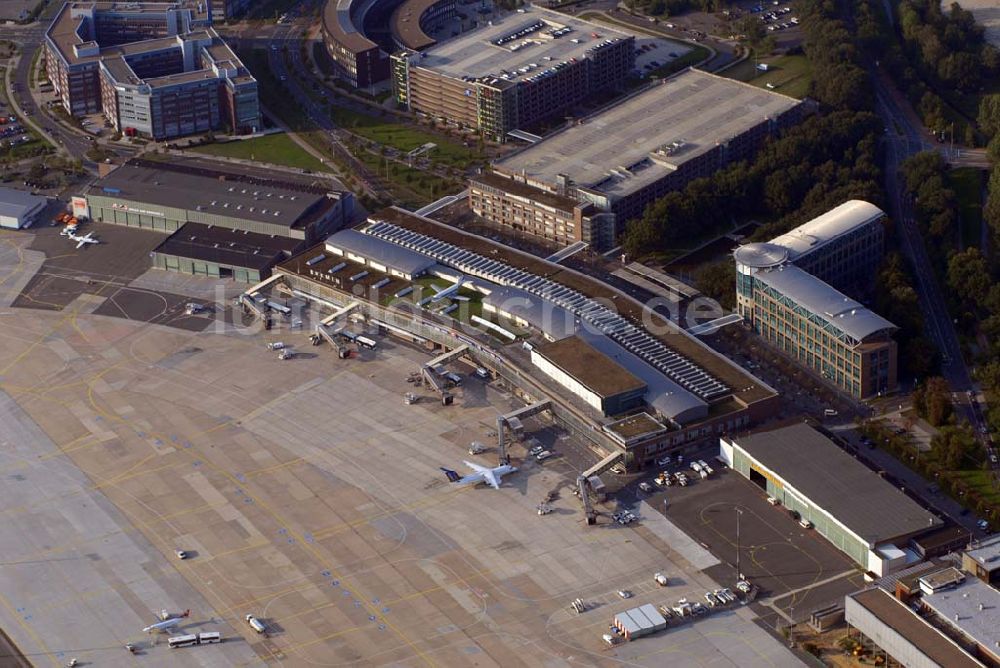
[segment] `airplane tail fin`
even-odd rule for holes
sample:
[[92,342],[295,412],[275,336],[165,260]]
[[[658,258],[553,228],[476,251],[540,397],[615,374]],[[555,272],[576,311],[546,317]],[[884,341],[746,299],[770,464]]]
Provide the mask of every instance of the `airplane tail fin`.
[[445,473],[449,480],[450,483],[458,482],[461,478],[456,471],[441,467],[440,469]]
[[186,609],[183,614],[179,616],[186,618],[190,616],[190,609]]

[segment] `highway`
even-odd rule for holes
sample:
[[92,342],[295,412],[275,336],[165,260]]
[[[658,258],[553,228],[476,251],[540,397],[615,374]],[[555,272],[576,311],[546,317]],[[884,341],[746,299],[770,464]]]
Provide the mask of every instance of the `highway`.
[[[886,125],[885,146],[886,150],[885,179],[887,201],[890,215],[897,223],[903,252],[912,266],[927,335],[937,347],[942,356],[941,375],[949,382],[957,414],[972,425],[990,460],[995,477],[1000,469],[992,440],[988,434],[983,414],[979,404],[979,394],[963,357],[958,337],[943,294],[934,274],[921,233],[916,222],[912,203],[906,193],[900,166],[910,156],[925,150],[935,150],[939,148],[923,127],[914,126],[913,116],[892,93],[890,86],[883,78],[875,77],[877,110]],[[903,385],[910,379],[899,379]]]

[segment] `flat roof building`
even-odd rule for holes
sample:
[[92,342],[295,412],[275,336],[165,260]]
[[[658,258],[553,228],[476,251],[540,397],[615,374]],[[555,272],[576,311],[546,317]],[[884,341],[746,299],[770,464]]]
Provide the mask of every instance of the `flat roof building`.
[[234,132],[254,132],[262,126],[255,78],[212,28],[206,2],[142,3],[86,2],[74,1],[65,3],[45,33],[45,59],[47,75],[66,112],[75,116],[102,112],[116,131],[126,135],[143,135],[159,140],[200,132],[224,129]]
[[852,200],[795,229],[768,242],[747,244],[735,249],[737,311],[763,340],[848,394],[860,400],[896,389],[897,349],[892,337],[897,327],[838,290],[834,285],[845,286],[871,280],[883,252],[885,213],[865,201]]
[[546,118],[556,115],[601,91],[621,89],[634,66],[634,36],[603,25],[593,24],[565,14],[529,5],[494,19],[484,26],[422,50],[405,50],[392,56],[393,87],[398,102],[413,111],[479,131],[493,141],[505,141],[510,130],[526,128]]
[[921,600],[924,608],[935,613],[937,622],[974,646],[976,654],[989,665],[1000,665],[1000,591],[976,578],[968,578],[952,587],[940,590],[930,594],[924,593]]
[[0,227],[4,228],[17,229],[30,226],[38,215],[45,207],[47,202],[46,198],[34,195],[27,192],[0,186]]
[[962,565],[964,570],[985,582],[992,584],[1000,583],[1000,535],[976,542],[962,554]]
[[[715,434],[727,433],[769,416],[775,405],[776,391],[654,313],[653,322],[670,333],[654,333],[632,323],[643,322],[642,306],[593,279],[541,259],[443,225],[413,213],[394,208],[372,213],[366,225],[334,235],[323,245],[310,248],[279,266],[282,273],[293,277],[298,288],[334,302],[359,296],[384,308],[385,299],[405,290],[407,295],[420,288],[407,283],[420,276],[437,277],[481,295],[482,315],[498,327],[512,327],[504,318],[516,319],[535,349],[530,356],[560,378],[561,385],[546,384],[575,404],[576,415],[589,415],[595,424],[603,424],[606,414],[618,416],[634,408],[645,409],[649,417],[641,428],[629,429],[625,422],[607,432],[609,442],[628,453],[628,465],[638,465]],[[363,273],[380,292],[357,292],[347,277]],[[436,328],[441,312],[423,309]],[[412,314],[412,296],[399,311]],[[603,306],[614,298],[619,314]],[[412,328],[426,338],[428,329],[417,324]],[[580,364],[576,357],[584,355],[588,363]],[[533,367],[527,359],[522,374]],[[591,367],[607,370],[595,375]]]
[[879,587],[873,587],[847,596],[845,600],[845,619],[848,625],[876,645],[898,664],[910,668],[984,668],[984,664],[975,658],[949,637],[896,598]]
[[[585,241],[598,248],[610,247],[623,231],[627,220],[640,217],[645,207],[668,192],[683,188],[691,179],[708,176],[729,162],[749,157],[765,138],[799,121],[805,111],[801,101],[730,79],[691,69],[642,91],[493,164],[491,177],[470,179],[470,204],[474,212],[494,223],[562,243]],[[591,205],[593,211],[614,214],[597,225],[581,225],[572,214],[575,206]],[[546,197],[561,198],[566,201],[545,201]]]
[[626,369],[590,345],[579,336],[571,336],[535,347],[531,351],[532,363],[555,381],[581,398],[588,404],[606,415],[617,415],[641,406],[647,385]]
[[720,440],[721,455],[733,469],[748,478],[768,494],[812,524],[815,530],[864,569],[880,576],[901,568],[917,558],[904,550],[908,538],[944,525],[941,519],[923,509],[903,493],[807,424],[800,423],[788,427]]
[[254,284],[270,276],[272,268],[306,246],[304,240],[248,232],[235,229],[187,222],[152,251],[153,266],[160,269],[213,278],[231,278],[237,282]]

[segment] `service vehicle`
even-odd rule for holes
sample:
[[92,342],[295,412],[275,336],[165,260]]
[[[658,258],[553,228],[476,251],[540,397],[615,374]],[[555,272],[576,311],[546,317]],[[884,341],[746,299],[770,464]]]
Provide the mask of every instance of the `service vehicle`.
[[658,572],[654,574],[654,580],[656,584],[662,587],[668,586],[669,582],[667,577],[663,572]]
[[245,621],[259,634],[264,634],[267,630],[266,625],[250,613],[245,616]]

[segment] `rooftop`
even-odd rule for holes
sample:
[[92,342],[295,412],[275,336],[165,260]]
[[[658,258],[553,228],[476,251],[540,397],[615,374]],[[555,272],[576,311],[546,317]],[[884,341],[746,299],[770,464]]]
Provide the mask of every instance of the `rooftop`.
[[605,425],[604,430],[616,435],[623,440],[627,441],[648,435],[665,431],[666,427],[647,413],[638,413]]
[[292,227],[315,205],[327,197],[327,193],[341,192],[344,188],[336,182],[250,167],[246,167],[195,158],[172,157],[170,162],[160,162],[133,158],[94,183],[85,191],[88,195],[110,197],[122,200],[160,206],[193,209],[212,214]]
[[885,216],[884,212],[877,206],[861,200],[850,200],[811,220],[783,235],[771,240],[770,244],[788,248],[789,260],[794,261],[800,257],[821,247],[843,235],[847,234]]
[[[342,45],[355,54],[371,49],[377,49],[378,45],[366,37],[355,25],[352,15],[352,5],[356,0],[326,0],[323,10],[323,28],[330,34]],[[357,0],[357,4],[365,4],[369,0]]]
[[419,253],[384,241],[351,229],[344,229],[328,237],[325,248],[332,253],[336,249],[349,253],[353,253],[362,257],[374,259],[388,268],[415,277],[425,272],[437,263]]
[[626,196],[667,176],[685,163],[769,119],[773,119],[800,105],[799,100],[729,79],[695,70],[687,70],[589,117],[582,124],[574,125],[495,163],[494,171],[538,182],[551,189],[556,187],[557,175],[566,174],[576,186],[600,192],[615,199]]
[[472,234],[398,208],[389,208],[373,213],[369,220],[387,222],[417,233],[427,235],[483,256],[501,258],[507,265],[543,277],[579,292],[592,299],[599,299],[615,304],[620,315],[635,323],[642,323],[645,316],[662,332],[654,336],[659,342],[702,368],[730,388],[732,395],[747,405],[772,399],[777,393],[740,367],[655,313],[644,313],[640,304],[626,297],[600,281],[562,266],[494,242],[484,237]]
[[422,51],[435,44],[436,40],[425,33],[420,25],[421,16],[441,0],[404,0],[393,12],[390,26],[394,37],[407,48],[416,51]]
[[[473,79],[488,77],[499,77],[509,71],[511,83],[524,81],[560,64],[587,57],[587,52],[610,39],[622,40],[633,39],[631,35],[605,26],[592,23],[561,13],[532,6],[527,6],[504,16],[495,17],[488,25],[444,41],[412,57],[411,65],[431,70],[443,75],[455,78],[469,77]],[[517,71],[524,68],[529,69],[519,76]]]
[[958,629],[966,636],[972,639],[985,651],[992,655],[995,659],[1000,660],[1000,604],[1000,592],[977,578],[971,577],[955,587],[930,594],[925,593],[922,598],[923,603],[937,614],[951,626]]
[[154,252],[221,264],[254,269],[261,271],[286,258],[296,251],[302,242],[294,239],[254,233],[216,226],[212,226],[188,222],[171,235],[156,248]]
[[982,664],[977,661],[941,632],[919,616],[907,606],[882,589],[875,587],[848,596],[883,623],[908,641],[935,664],[952,668],[982,668]]
[[965,554],[987,570],[990,571],[1000,568],[1000,535],[991,538],[977,542]]
[[794,265],[786,264],[778,267],[759,271],[754,275],[758,281],[772,288],[813,313],[822,317],[835,327],[851,338],[860,341],[878,332],[898,329],[895,325],[806,271]]
[[572,198],[536,188],[500,175],[490,172],[484,172],[469,178],[472,183],[479,183],[506,191],[564,211],[571,211],[577,206],[584,205]]
[[27,214],[46,203],[46,199],[23,191],[0,186],[0,216],[6,216],[19,218]]
[[602,398],[612,397],[620,394],[646,390],[646,384],[613,360],[590,345],[578,336],[573,336],[534,347],[534,351],[562,370],[590,390]]
[[756,433],[735,439],[737,445],[809,500],[811,504],[823,510],[857,536],[871,545],[909,535],[941,525],[941,520],[921,507],[900,491],[807,424],[800,423],[776,430]]

